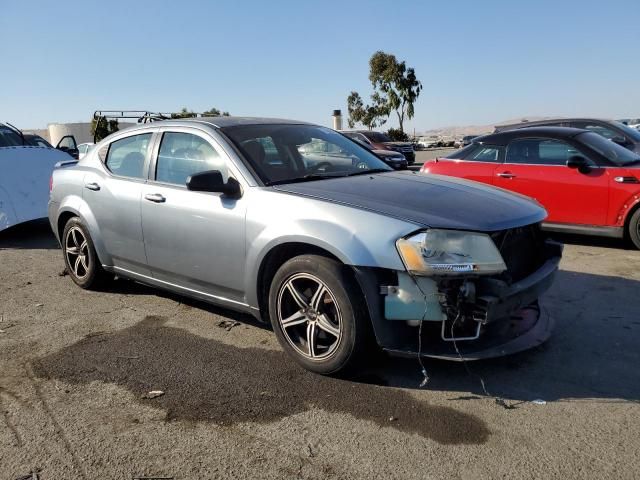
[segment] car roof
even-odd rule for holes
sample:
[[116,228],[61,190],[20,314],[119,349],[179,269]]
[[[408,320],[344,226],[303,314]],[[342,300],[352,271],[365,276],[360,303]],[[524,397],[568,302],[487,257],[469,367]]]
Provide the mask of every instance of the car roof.
[[542,126],[550,123],[567,122],[597,122],[616,125],[614,120],[598,118],[572,117],[570,118],[552,118],[540,120],[527,121],[515,123],[499,125],[495,125],[495,130],[499,131],[507,129],[522,128],[528,128],[528,126]]
[[155,121],[151,124],[174,125],[181,125],[193,123],[207,124],[215,128],[221,128],[244,125],[288,124],[309,125],[314,125],[308,122],[284,119],[257,117],[216,116],[218,117],[201,117],[185,118]]
[[511,141],[518,138],[537,138],[541,137],[557,139],[562,139],[571,138],[582,133],[589,132],[589,130],[567,127],[538,126],[540,127],[533,127],[510,130],[502,131],[475,138],[474,144],[505,145]]

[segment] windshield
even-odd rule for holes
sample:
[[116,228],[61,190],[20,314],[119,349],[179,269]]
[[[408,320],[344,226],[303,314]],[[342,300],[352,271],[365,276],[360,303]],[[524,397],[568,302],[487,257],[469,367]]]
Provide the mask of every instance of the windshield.
[[19,146],[23,144],[22,139],[15,131],[8,127],[0,124],[0,147]]
[[236,145],[264,183],[268,185],[274,184],[348,176],[357,174],[392,170],[386,164],[359,144],[348,139],[336,131],[322,127],[306,125],[290,125],[275,124],[271,125],[244,125],[222,128],[221,131]]
[[376,143],[378,143],[391,142],[392,140],[385,134],[384,133],[368,131],[369,132],[363,132],[363,136],[364,135],[372,141]]
[[576,139],[602,155],[614,163],[621,166],[632,163],[640,162],[640,156],[633,152],[598,134],[591,132],[586,132],[576,135]]
[[640,142],[640,131],[630,127],[627,125],[620,122],[614,122],[617,126],[623,130],[625,134],[635,142]]

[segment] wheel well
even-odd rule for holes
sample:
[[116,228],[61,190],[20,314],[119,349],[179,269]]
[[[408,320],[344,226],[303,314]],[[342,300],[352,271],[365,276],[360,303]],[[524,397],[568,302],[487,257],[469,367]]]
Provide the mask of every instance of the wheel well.
[[636,211],[640,209],[640,202],[638,202],[629,210],[625,218],[624,227],[624,237],[628,239],[629,233],[629,227],[632,216],[636,213]]
[[279,245],[273,248],[264,258],[258,271],[257,288],[258,301],[261,317],[265,322],[269,322],[268,301],[269,289],[273,278],[280,267],[289,260],[297,256],[308,254],[312,254],[322,256],[333,259],[341,263],[340,260],[328,251],[316,246],[308,244],[291,242]]
[[71,212],[63,212],[59,217],[57,222],[57,226],[58,236],[60,240],[61,245],[63,241],[63,233],[65,226],[69,220],[70,219],[77,216],[75,213]]

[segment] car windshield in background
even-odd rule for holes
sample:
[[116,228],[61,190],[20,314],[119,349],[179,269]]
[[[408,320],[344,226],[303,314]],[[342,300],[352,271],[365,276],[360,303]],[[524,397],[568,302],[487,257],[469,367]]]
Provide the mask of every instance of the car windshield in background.
[[613,122],[620,128],[625,132],[625,134],[636,142],[640,142],[640,132],[636,129],[632,128],[627,125],[620,122]]
[[381,143],[390,142],[392,141],[390,137],[383,133],[377,132],[367,132],[362,134],[364,135],[372,141],[377,143]]
[[616,164],[621,165],[636,163],[640,162],[640,156],[637,154],[619,145],[612,141],[605,138],[598,134],[591,132],[583,133],[576,136],[576,139],[594,150]]
[[267,125],[245,125],[222,128],[221,130],[239,149],[262,180],[267,185],[347,176],[366,173],[391,171],[392,169],[365,148],[330,129],[316,126],[300,125],[269,124]]
[[15,131],[10,128],[0,124],[0,147],[19,146],[23,144],[22,139]]

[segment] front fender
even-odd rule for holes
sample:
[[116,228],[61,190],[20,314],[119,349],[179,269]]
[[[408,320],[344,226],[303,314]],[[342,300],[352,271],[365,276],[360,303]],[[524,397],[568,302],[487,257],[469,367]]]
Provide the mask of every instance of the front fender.
[[351,209],[344,206],[332,205],[324,203],[318,213],[307,205],[307,215],[294,215],[286,219],[269,217],[261,215],[254,217],[262,219],[258,222],[252,222],[250,214],[247,229],[247,250],[244,281],[247,303],[254,308],[258,306],[257,280],[263,263],[268,254],[276,247],[290,243],[301,243],[320,248],[330,253],[346,265],[404,270],[404,266],[395,247],[396,240],[416,229],[415,225],[369,212]]
[[58,232],[57,225],[60,218],[67,213],[69,213],[80,218],[82,222],[88,229],[99,259],[102,265],[113,265],[113,261],[103,242],[99,226],[92,211],[86,201],[82,198],[76,195],[71,195],[64,198],[60,204],[57,211],[55,232],[58,237]]

